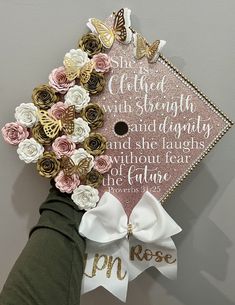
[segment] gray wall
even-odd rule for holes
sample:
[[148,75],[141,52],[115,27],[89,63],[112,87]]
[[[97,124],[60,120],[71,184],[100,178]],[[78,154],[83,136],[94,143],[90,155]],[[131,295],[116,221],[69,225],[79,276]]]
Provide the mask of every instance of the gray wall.
[[[234,84],[235,50],[234,27],[235,0],[146,0],[142,1],[136,0],[92,0],[88,1],[74,0],[0,0],[0,35],[1,39],[0,58],[0,89],[1,99],[0,106],[1,126],[7,122],[12,121],[14,108],[21,102],[29,102],[33,87],[46,81],[52,68],[59,66],[66,51],[75,46],[78,38],[83,34],[88,17],[104,18],[114,10],[126,6],[132,9],[132,25],[151,41],[157,38],[165,39],[168,43],[163,52],[180,70],[194,82],[233,119],[235,118],[235,88]],[[164,305],[230,305],[235,304],[235,244],[234,223],[235,207],[234,203],[235,187],[235,145],[233,128],[202,162],[199,166],[183,183],[169,200],[166,209],[184,230],[175,239],[179,252],[179,272],[177,281],[169,281],[152,269],[130,284],[127,305]],[[48,183],[38,176],[34,165],[26,166],[19,160],[14,148],[5,145],[1,139],[0,173],[1,177],[0,185],[2,197],[0,208],[0,290],[7,275],[27,240],[29,230],[38,219],[38,208],[48,192]],[[121,303],[101,288],[82,298],[82,305],[117,305]]]

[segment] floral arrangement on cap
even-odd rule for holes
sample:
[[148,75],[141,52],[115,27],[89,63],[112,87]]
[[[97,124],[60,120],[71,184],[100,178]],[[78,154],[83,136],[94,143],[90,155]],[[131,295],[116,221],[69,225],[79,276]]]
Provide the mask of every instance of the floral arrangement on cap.
[[111,70],[111,64],[109,56],[104,52],[104,48],[98,36],[93,33],[88,33],[81,38],[76,49],[72,49],[64,55],[63,66],[54,69],[49,76],[49,83],[33,88],[32,103],[21,103],[15,110],[15,122],[8,123],[1,129],[4,140],[8,143],[17,146],[17,152],[20,159],[27,163],[35,163],[40,175],[47,178],[54,179],[56,187],[62,192],[69,193],[73,201],[77,204],[79,208],[87,210],[95,207],[99,199],[98,188],[101,184],[105,173],[111,169],[111,158],[105,154],[107,139],[96,130],[104,125],[104,110],[99,104],[91,102],[92,96],[97,94],[103,90],[105,85],[105,74]]

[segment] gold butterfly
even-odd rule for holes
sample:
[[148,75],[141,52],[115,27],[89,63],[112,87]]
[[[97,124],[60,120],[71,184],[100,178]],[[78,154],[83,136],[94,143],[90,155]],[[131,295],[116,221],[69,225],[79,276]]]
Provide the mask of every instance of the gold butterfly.
[[120,42],[125,43],[130,43],[132,36],[132,32],[130,28],[131,24],[130,20],[130,16],[131,10],[127,8],[121,8],[115,15],[113,25],[114,26],[110,27],[100,20],[95,18],[91,18],[87,24],[87,26],[92,30],[90,31],[95,32],[98,34],[101,41],[105,48],[110,48],[113,44],[115,39],[116,39]]
[[70,58],[65,58],[63,64],[64,62],[66,76],[69,81],[71,81],[75,79],[76,78],[80,78],[80,79],[82,83],[86,83],[89,81],[91,74],[92,71],[95,65],[95,63],[91,60],[87,63],[81,68],[77,68],[76,63]]
[[153,62],[157,60],[160,51],[165,44],[166,42],[163,40],[157,40],[155,41],[150,45],[142,35],[138,33],[134,33],[133,35],[134,39],[134,54],[137,59],[140,59],[146,56],[149,62]]
[[38,114],[39,120],[43,127],[45,134],[50,138],[55,138],[59,131],[63,130],[67,134],[72,134],[74,130],[75,109],[75,105],[71,105],[64,111],[60,120],[54,118],[49,115],[47,111],[43,110],[38,110]]
[[77,174],[80,176],[84,176],[89,172],[90,164],[90,163],[92,159],[88,157],[83,159],[76,165],[70,157],[64,156],[63,155],[61,164],[65,175],[70,176],[74,175],[72,174]]

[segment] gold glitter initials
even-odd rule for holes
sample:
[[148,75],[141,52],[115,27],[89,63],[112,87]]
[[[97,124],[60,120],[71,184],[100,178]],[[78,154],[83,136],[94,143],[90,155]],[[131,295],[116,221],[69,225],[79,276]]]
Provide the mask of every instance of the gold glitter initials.
[[[123,274],[122,269],[122,261],[120,257],[113,258],[115,257],[111,256],[110,256],[103,254],[96,253],[93,260],[92,272],[90,275],[86,273],[84,273],[87,277],[92,278],[96,276],[97,275],[97,271],[101,271],[106,269],[106,277],[109,278],[112,276],[112,272],[115,267],[115,263],[117,263],[116,265],[117,267],[116,272],[116,276],[118,280],[124,280],[125,276],[126,277],[127,272],[126,270]],[[85,264],[87,261],[87,257],[88,255],[86,253],[85,258]]]

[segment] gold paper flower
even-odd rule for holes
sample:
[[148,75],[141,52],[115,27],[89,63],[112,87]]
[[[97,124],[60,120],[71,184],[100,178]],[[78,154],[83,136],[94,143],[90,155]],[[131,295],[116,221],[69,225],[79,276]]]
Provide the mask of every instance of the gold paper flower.
[[92,155],[98,155],[103,154],[106,148],[106,144],[107,140],[106,139],[102,134],[93,132],[94,133],[90,133],[89,137],[88,137],[84,140],[83,145],[85,150]]
[[104,118],[104,112],[103,110],[98,104],[94,103],[90,103],[85,107],[84,107],[80,113],[82,118],[86,121],[88,122],[89,126],[93,129],[99,128],[103,126]]
[[86,184],[96,188],[100,186],[102,182],[103,178],[103,175],[96,170],[94,169],[92,169],[86,176],[85,184],[86,182]]
[[46,110],[50,108],[51,108],[52,105],[59,101],[59,98],[54,89],[50,86],[46,84],[44,85],[39,86],[35,88],[34,89],[32,95],[32,99],[35,105],[36,106],[41,109]]
[[100,92],[104,89],[105,83],[105,78],[103,74],[94,70],[91,72],[90,79],[89,78],[88,82],[84,83],[81,81],[81,85],[91,94],[96,94]]
[[88,33],[88,34],[83,35],[79,42],[78,46],[84,51],[91,57],[96,54],[101,53],[103,49],[103,46],[98,36],[92,33]]
[[48,137],[45,133],[43,127],[41,123],[37,123],[32,129],[32,133],[34,138],[38,142],[43,145],[47,145],[52,144],[50,143],[54,140],[53,139]]
[[58,161],[54,152],[44,152],[43,156],[38,160],[37,165],[37,169],[40,175],[47,178],[52,178],[56,176],[60,170],[60,162]]

